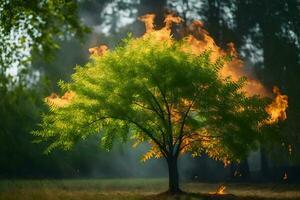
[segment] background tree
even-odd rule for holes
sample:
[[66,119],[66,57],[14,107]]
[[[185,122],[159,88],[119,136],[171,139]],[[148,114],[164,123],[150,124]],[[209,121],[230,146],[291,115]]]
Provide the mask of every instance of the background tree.
[[[284,125],[284,128],[280,131],[281,138],[278,143],[265,143],[262,147],[262,166],[265,177],[274,177],[274,173],[269,169],[273,166],[268,166],[270,154],[276,161],[272,163],[277,168],[285,168],[278,171],[283,174],[282,170],[290,171],[291,179],[298,179],[295,173],[289,170],[289,166],[294,167],[299,164],[297,153],[299,146],[299,139],[298,134],[295,134],[299,128],[297,125],[299,109],[298,103],[299,95],[299,89],[296,79],[299,75],[299,70],[294,68],[300,64],[299,49],[300,51],[299,40],[300,33],[297,28],[299,23],[299,1],[292,0],[288,1],[267,1],[238,1],[235,13],[237,21],[236,34],[236,38],[242,38],[239,34],[243,34],[245,39],[241,44],[241,50],[245,50],[245,55],[249,57],[259,51],[243,47],[243,45],[251,45],[251,41],[257,45],[256,49],[260,49],[261,55],[255,55],[253,61],[256,65],[256,73],[265,86],[270,88],[274,85],[278,85],[289,97],[288,118]],[[292,147],[292,152],[289,152],[289,146]],[[255,12],[257,13],[255,16],[251,15]],[[277,51],[274,49],[281,49],[282,51]]]
[[31,74],[30,63],[33,53],[47,57],[49,57],[51,52],[59,47],[57,40],[68,37],[72,34],[82,38],[87,29],[80,21],[78,18],[77,5],[77,1],[58,1],[54,0],[46,1],[20,1],[22,0],[12,1],[0,1],[0,51],[1,55],[0,62],[1,69],[0,71],[1,81],[0,86],[1,91],[6,90],[6,87],[11,87],[11,85],[15,83],[20,84],[27,84],[29,75]]
[[58,163],[52,155],[47,158],[39,152],[43,149],[43,145],[37,145],[32,143],[33,138],[30,132],[36,125],[40,119],[40,113],[45,108],[41,99],[47,92],[49,85],[45,82],[41,67],[36,67],[31,63],[37,58],[43,57],[43,60],[47,59],[53,55],[52,53],[59,48],[59,41],[69,38],[74,37],[83,39],[83,35],[87,32],[87,28],[80,22],[77,7],[77,1],[12,1],[9,0],[0,2],[0,94],[1,98],[0,103],[0,134],[1,142],[0,177],[8,177],[41,176],[41,174],[58,174],[58,172],[53,173],[58,167],[50,169],[49,163]]

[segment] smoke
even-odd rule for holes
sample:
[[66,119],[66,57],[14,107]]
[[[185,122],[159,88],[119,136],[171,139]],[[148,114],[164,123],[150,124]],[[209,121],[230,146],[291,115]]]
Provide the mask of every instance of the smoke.
[[165,160],[161,159],[152,159],[146,162],[142,162],[140,159],[143,154],[149,150],[149,146],[147,144],[143,144],[136,148],[132,148],[130,144],[126,143],[127,144],[116,144],[112,151],[106,153],[98,156],[102,156],[99,159],[103,160],[103,162],[98,162],[93,164],[93,168],[91,172],[90,176],[98,178],[110,178],[125,177],[129,178],[134,177],[167,177],[168,173],[167,172],[167,166]]
[[[72,153],[75,158],[79,157],[83,160],[73,164],[78,168],[75,172],[75,175],[79,177],[98,178],[168,178],[168,171],[167,164],[164,158],[156,159],[150,159],[145,162],[140,161],[143,154],[149,150],[150,146],[146,143],[142,144],[135,148],[133,148],[130,142],[123,144],[117,142],[109,152],[99,147],[99,141],[97,137],[92,137],[86,141],[80,142]],[[194,158],[189,154],[180,156],[178,162],[180,179],[184,181],[216,181],[225,180],[230,177],[230,168],[228,167],[224,168],[223,162],[218,162],[204,155]]]

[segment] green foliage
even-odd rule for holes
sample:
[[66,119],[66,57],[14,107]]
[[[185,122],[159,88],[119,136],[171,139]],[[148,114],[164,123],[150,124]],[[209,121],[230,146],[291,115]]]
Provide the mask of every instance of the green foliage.
[[[25,89],[21,87],[18,87],[14,90],[1,95],[0,104],[0,153],[0,177],[8,175],[13,175],[22,174],[27,170],[34,166],[34,162],[30,162],[32,158],[38,159],[37,148],[32,145],[31,140],[34,138],[28,133],[37,126],[35,124],[39,121],[42,108],[42,101],[39,99],[43,96],[38,91],[34,91],[29,89]],[[19,166],[24,166],[20,170]]]
[[215,62],[210,61],[210,51],[205,51],[200,55],[195,55],[182,49],[186,44],[185,40],[178,42],[171,40],[161,41],[151,34],[146,37],[135,39],[126,39],[124,44],[106,53],[102,56],[93,56],[90,61],[83,67],[77,66],[70,83],[61,83],[61,89],[67,93],[62,98],[46,98],[50,111],[44,115],[40,130],[33,132],[41,140],[49,140],[53,143],[48,148],[49,152],[56,147],[71,148],[77,140],[86,138],[91,135],[98,134],[102,137],[101,141],[105,148],[110,149],[115,139],[133,139],[139,142],[148,141],[152,147],[156,148],[158,153],[165,157],[172,156],[176,157],[181,153],[191,152],[198,154],[206,153],[211,157],[218,160],[231,159],[239,159],[245,156],[251,149],[255,148],[260,137],[259,125],[267,116],[263,109],[268,101],[257,96],[248,97],[240,90],[246,82],[244,77],[235,83],[230,77],[224,78],[219,77],[219,72],[224,62],[229,62],[228,57],[220,58]]
[[[20,82],[24,81],[24,76],[28,75],[30,71],[29,65],[34,53],[40,56],[42,55],[49,59],[53,50],[59,48],[58,41],[64,38],[75,35],[82,39],[85,32],[86,33],[88,29],[78,20],[77,2],[72,0],[65,0],[61,1],[53,0],[41,1],[33,0],[29,1],[17,0],[5,0],[0,2],[0,55],[1,53],[0,64],[1,67],[0,72],[0,87],[5,89],[9,84],[9,88],[15,82]],[[11,73],[11,68],[18,73]],[[15,77],[16,75],[23,78],[23,80]]]

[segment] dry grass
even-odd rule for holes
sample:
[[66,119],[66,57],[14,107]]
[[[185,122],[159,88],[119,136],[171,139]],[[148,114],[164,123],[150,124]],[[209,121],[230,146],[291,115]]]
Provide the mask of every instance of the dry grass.
[[0,181],[0,200],[145,200],[208,200],[212,199],[233,200],[269,200],[273,199],[278,200],[300,200],[300,185],[276,184],[236,184],[238,183],[225,184],[227,188],[226,191],[227,195],[220,196],[208,194],[209,192],[213,192],[218,188],[218,184],[202,183],[183,183],[182,186],[183,190],[189,193],[178,196],[170,196],[162,193],[167,189],[167,179],[92,179],[90,180],[36,180]]

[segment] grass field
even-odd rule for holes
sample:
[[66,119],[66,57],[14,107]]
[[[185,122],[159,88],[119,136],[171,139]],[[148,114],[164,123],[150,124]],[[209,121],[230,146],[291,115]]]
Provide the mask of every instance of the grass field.
[[219,184],[203,183],[182,183],[182,188],[187,194],[171,197],[162,193],[167,190],[167,179],[89,179],[87,180],[20,180],[14,181],[10,180],[4,181],[0,181],[0,200],[75,200],[161,200],[206,200],[210,199],[237,200],[269,200],[273,199],[278,200],[300,200],[300,185],[282,184],[250,184],[226,183],[226,195],[216,195],[208,194],[214,192],[218,188]]

